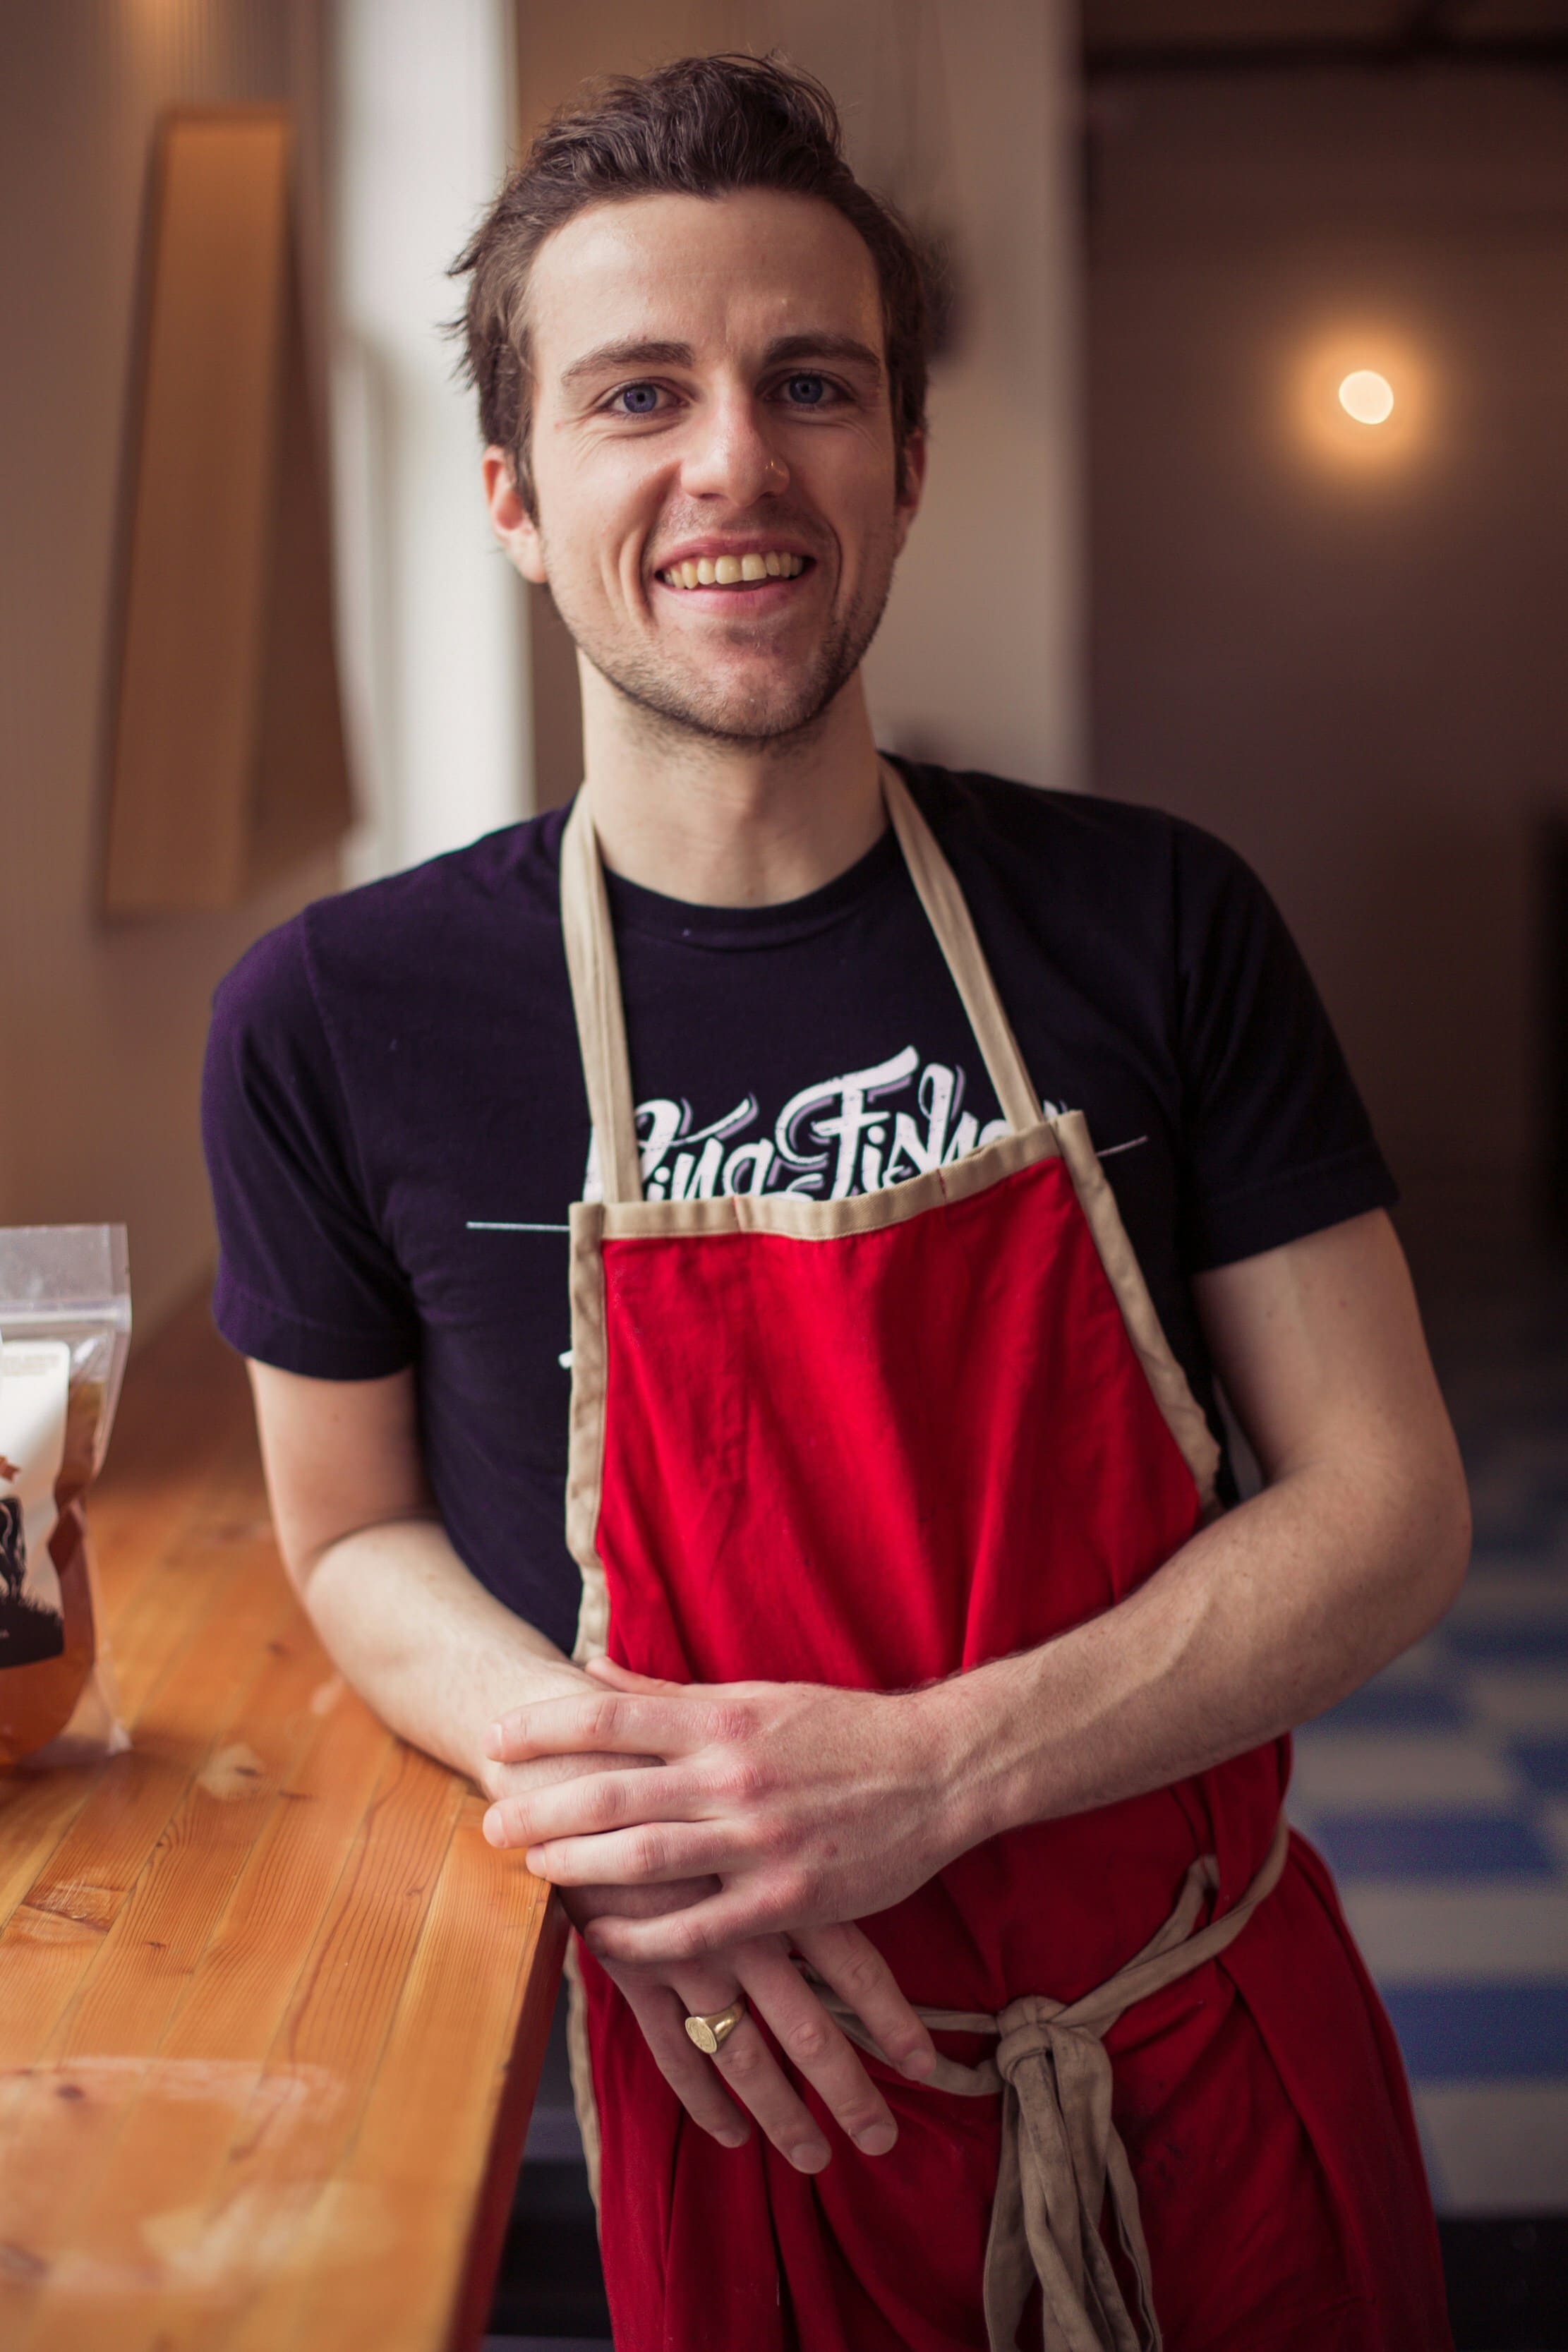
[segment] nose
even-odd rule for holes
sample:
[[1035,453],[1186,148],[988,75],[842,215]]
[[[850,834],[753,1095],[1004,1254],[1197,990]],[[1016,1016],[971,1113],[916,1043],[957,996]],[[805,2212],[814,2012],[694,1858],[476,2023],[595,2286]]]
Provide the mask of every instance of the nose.
[[742,509],[780,493],[789,483],[788,467],[771,444],[752,393],[738,385],[721,394],[699,411],[682,468],[682,487],[690,497],[718,499]]

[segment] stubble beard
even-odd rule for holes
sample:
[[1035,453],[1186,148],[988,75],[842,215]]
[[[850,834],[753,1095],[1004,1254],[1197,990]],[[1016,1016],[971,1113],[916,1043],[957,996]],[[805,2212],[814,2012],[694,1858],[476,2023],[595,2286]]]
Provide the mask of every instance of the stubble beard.
[[[715,745],[776,746],[808,736],[858,667],[877,633],[890,589],[893,567],[890,549],[869,576],[855,603],[834,619],[800,671],[763,688],[725,688],[607,639],[575,614],[570,590],[564,601],[553,575],[549,590],[577,650],[621,697],[649,721],[652,731]],[[543,545],[547,570],[551,570],[548,543]],[[744,621],[731,625],[743,632]]]

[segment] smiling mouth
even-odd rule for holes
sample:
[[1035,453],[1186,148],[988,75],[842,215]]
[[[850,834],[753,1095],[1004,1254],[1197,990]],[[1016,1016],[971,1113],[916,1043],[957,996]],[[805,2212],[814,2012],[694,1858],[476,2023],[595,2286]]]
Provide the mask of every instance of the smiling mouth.
[[747,588],[763,584],[770,580],[798,578],[812,560],[794,552],[769,551],[737,556],[725,555],[682,561],[655,574],[663,584],[677,590],[692,590],[700,587]]

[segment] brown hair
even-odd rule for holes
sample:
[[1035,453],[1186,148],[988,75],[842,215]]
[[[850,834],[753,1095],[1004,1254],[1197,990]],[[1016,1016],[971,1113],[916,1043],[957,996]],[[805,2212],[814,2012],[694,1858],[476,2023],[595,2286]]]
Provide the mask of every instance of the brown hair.
[[892,209],[858,184],[843,155],[840,120],[829,91],[814,78],[773,58],[717,54],[682,58],[639,78],[616,77],[593,86],[587,100],[555,113],[513,173],[448,274],[469,277],[468,299],[453,331],[463,339],[465,376],[478,392],[483,436],[507,451],[520,494],[531,512],[532,489],[528,459],[531,395],[526,300],[531,266],[544,241],[576,215],[595,204],[671,192],[710,198],[756,187],[813,196],[833,206],[859,234],[871,254],[879,287],[900,489],[904,488],[908,444],[924,426],[930,324],[920,260],[910,234]]

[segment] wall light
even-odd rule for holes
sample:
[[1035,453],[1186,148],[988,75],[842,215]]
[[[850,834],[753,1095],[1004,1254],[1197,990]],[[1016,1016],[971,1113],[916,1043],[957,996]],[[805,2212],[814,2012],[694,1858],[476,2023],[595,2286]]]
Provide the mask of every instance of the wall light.
[[1394,390],[1384,375],[1373,370],[1357,370],[1345,376],[1339,387],[1338,396],[1342,406],[1351,417],[1364,425],[1380,425],[1387,420],[1394,405]]
[[1412,480],[1436,453],[1440,371],[1426,337],[1390,317],[1349,317],[1279,349],[1285,378],[1279,387],[1297,450],[1349,481]]

